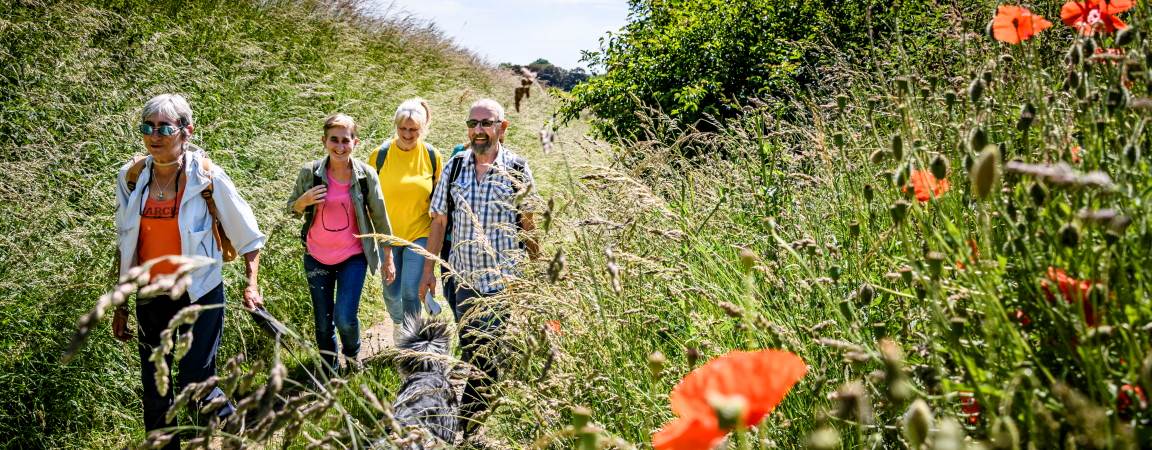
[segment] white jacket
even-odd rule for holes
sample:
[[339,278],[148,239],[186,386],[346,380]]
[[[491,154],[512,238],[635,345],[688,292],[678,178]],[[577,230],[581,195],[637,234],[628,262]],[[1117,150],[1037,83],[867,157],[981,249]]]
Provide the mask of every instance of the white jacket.
[[[260,232],[253,212],[245,200],[239,196],[233,183],[223,170],[213,164],[211,174],[203,173],[200,162],[206,155],[199,147],[191,146],[184,154],[183,176],[186,181],[183,194],[179,202],[178,227],[180,231],[182,254],[188,256],[197,255],[216,259],[216,264],[196,269],[190,274],[192,281],[187,291],[192,302],[196,302],[222,282],[222,255],[212,231],[212,219],[201,193],[211,184],[213,188],[213,197],[223,229],[240,255],[263,248],[267,237]],[[139,264],[137,252],[143,195],[150,180],[153,158],[148,155],[133,192],[128,190],[126,176],[131,164],[131,160],[120,169],[117,182],[117,209],[115,217],[117,226],[120,257],[120,274],[124,275],[131,267]]]

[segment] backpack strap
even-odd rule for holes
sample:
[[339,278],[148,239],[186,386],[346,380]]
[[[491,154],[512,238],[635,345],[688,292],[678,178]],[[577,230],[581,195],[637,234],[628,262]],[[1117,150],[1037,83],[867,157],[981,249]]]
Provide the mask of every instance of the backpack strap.
[[392,139],[388,139],[382,143],[380,147],[377,152],[376,160],[374,162],[374,166],[378,174],[381,170],[386,160],[387,155],[392,143]]
[[131,160],[131,165],[126,174],[126,182],[129,193],[133,192],[136,187],[138,179],[145,165],[147,155],[135,155]]
[[[220,221],[218,211],[213,197],[214,183],[210,178],[209,183],[200,194],[205,201],[212,220],[212,230],[218,247],[221,251],[223,261],[228,262],[234,260],[237,256],[237,252],[226,234]],[[203,155],[199,160],[201,172],[211,177],[214,166],[210,159]]]
[[448,186],[448,191],[445,193],[446,197],[446,209],[445,213],[447,217],[447,222],[445,228],[445,236],[450,236],[452,231],[453,221],[452,217],[455,206],[455,202],[451,192],[450,185],[454,183],[458,178],[463,166],[465,163],[463,153],[458,153],[450,158],[450,159],[445,165],[445,169],[449,171]]

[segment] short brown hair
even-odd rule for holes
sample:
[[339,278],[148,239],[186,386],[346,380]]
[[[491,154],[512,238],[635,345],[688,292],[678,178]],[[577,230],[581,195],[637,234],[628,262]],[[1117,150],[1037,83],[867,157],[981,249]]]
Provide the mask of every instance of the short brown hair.
[[358,138],[357,126],[353,118],[343,113],[337,113],[329,116],[325,119],[324,126],[323,128],[325,136],[327,136],[327,131],[332,128],[337,127],[343,127],[348,129],[351,133],[353,138]]

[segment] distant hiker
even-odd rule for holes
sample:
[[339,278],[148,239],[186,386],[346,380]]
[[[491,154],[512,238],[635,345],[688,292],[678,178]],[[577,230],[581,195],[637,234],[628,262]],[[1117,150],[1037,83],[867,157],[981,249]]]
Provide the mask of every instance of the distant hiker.
[[[222,169],[209,161],[203,150],[189,142],[195,128],[191,109],[185,97],[174,94],[163,94],[152,98],[143,106],[139,128],[148,156],[135,158],[120,169],[116,185],[117,209],[115,217],[119,235],[119,271],[122,276],[134,266],[151,259],[169,255],[199,256],[215,259],[217,263],[191,271],[191,284],[177,299],[166,295],[137,299],[135,312],[139,326],[139,351],[143,392],[144,425],[147,431],[176,426],[175,421],[164,420],[176,392],[191,383],[202,382],[216,374],[216,356],[223,329],[225,296],[221,269],[225,251],[234,249],[245,258],[246,283],[242,297],[243,307],[251,309],[264,305],[257,283],[260,251],[267,237],[259,231],[253,211]],[[178,363],[175,386],[160,395],[156,379],[157,367],[149,358],[160,345],[160,336],[175,315],[192,304],[205,307],[191,326],[185,325],[175,331],[181,335],[191,329],[193,340],[186,354]],[[115,310],[112,326],[113,335],[124,342],[132,339],[126,306]],[[195,411],[225,393],[216,387],[204,397],[190,403],[196,422],[204,422]],[[174,273],[178,267],[162,261],[151,268],[152,276]],[[233,248],[219,241],[213,230],[217,220]],[[235,409],[227,402],[214,413],[221,418],[231,415]],[[175,436],[165,448],[179,448],[179,436]],[[173,356],[164,357],[170,368]]]
[[359,142],[356,124],[352,118],[343,114],[333,114],[324,121],[322,142],[327,156],[305,164],[300,168],[288,204],[291,214],[305,217],[300,236],[305,248],[303,262],[314,310],[316,340],[322,355],[323,369],[330,374],[339,368],[337,349],[337,331],[347,369],[358,370],[362,367],[358,355],[361,346],[358,310],[366,272],[380,270],[385,287],[393,283],[395,276],[391,247],[371,237],[356,238],[357,234],[392,234],[385,201],[380,192],[378,175],[372,167],[351,157]]
[[[427,101],[414,97],[401,103],[394,113],[395,135],[370,154],[367,160],[381,179],[380,186],[392,227],[392,235],[426,249],[431,225],[428,210],[432,193],[443,167],[442,157],[435,147],[424,141],[430,122],[430,111]],[[419,284],[425,262],[425,258],[408,246],[393,246],[392,251],[396,272],[396,282],[383,286],[383,297],[394,326],[394,337],[398,335],[406,316],[420,316],[424,298],[419,293]]]
[[[444,174],[435,189],[430,208],[432,226],[427,249],[435,254],[440,251],[446,228],[450,225],[453,237],[450,264],[460,274],[455,280],[455,312],[460,322],[459,341],[463,360],[484,371],[487,377],[469,379],[464,391],[462,411],[464,415],[466,435],[476,426],[475,418],[489,407],[479,391],[491,385],[498,375],[497,368],[484,349],[491,343],[491,335],[499,330],[502,321],[498,315],[478,309],[470,314],[470,310],[478,305],[473,299],[497,294],[505,288],[507,279],[519,275],[517,264],[529,256],[534,259],[539,255],[536,241],[521,234],[535,229],[532,212],[521,202],[533,188],[533,178],[525,160],[500,143],[509,125],[503,107],[494,100],[484,99],[473,103],[466,121],[470,146],[445,164]],[[421,294],[435,288],[434,261],[427,261],[424,267],[420,290]]]
[[522,98],[525,99],[530,98],[530,89],[536,78],[536,74],[528,69],[522,67],[521,72],[520,87],[515,88],[514,103],[516,111],[520,113],[520,106]]

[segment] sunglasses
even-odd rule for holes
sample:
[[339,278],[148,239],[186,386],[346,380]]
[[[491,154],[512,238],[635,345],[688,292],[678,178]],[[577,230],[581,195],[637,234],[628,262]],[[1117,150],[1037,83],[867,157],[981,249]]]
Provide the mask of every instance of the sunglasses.
[[492,120],[488,119],[480,120],[470,119],[465,121],[468,128],[474,128],[478,125],[485,128],[491,127],[502,122],[501,120]]
[[141,123],[138,128],[139,132],[143,135],[147,136],[157,132],[162,136],[171,136],[177,133],[182,128],[177,126],[169,124],[164,124],[157,126],[147,123]]

